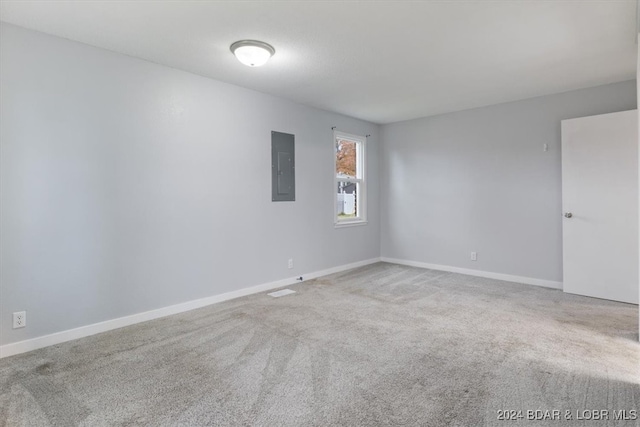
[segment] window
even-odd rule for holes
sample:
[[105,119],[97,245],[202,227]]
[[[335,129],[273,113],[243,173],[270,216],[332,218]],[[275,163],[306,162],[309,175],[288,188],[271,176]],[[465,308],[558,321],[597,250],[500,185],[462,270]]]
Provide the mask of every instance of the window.
[[366,224],[366,190],[365,167],[365,156],[366,138],[335,131],[334,135],[335,153],[335,180],[334,184],[335,222],[336,227],[352,225]]

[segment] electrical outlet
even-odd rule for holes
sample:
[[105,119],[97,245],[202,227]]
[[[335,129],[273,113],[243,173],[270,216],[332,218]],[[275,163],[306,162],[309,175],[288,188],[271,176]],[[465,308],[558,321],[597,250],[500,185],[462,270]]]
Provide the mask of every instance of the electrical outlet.
[[288,268],[291,269],[294,267],[294,261],[292,258],[288,260]]
[[13,327],[14,329],[18,328],[22,328],[26,326],[26,311],[22,311],[20,312],[14,312],[13,315]]
[[471,261],[477,261],[477,252],[471,252],[471,253],[470,257]]

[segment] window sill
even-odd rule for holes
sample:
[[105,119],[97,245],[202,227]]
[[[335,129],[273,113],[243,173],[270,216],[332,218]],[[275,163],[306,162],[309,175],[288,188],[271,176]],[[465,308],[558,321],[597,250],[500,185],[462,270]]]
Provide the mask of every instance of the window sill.
[[334,225],[335,228],[340,228],[358,226],[367,225],[369,221],[363,220],[356,220],[352,221],[345,221],[335,222]]

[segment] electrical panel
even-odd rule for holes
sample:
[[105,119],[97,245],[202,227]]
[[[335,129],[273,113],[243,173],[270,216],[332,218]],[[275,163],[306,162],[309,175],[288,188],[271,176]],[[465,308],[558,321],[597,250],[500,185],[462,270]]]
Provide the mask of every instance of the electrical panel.
[[295,201],[295,149],[294,145],[295,139],[295,135],[272,131],[271,136],[272,170],[272,201]]

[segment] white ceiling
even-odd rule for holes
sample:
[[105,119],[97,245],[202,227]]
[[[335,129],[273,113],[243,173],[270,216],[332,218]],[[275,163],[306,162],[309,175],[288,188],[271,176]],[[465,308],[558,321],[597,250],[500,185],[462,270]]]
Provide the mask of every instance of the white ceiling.
[[[328,110],[379,123],[387,123],[636,78],[636,0],[430,1],[276,1],[8,1],[0,2],[0,20],[119,52]],[[239,63],[228,50],[232,42],[246,38],[266,41],[276,47],[276,55],[263,68],[250,68]]]

